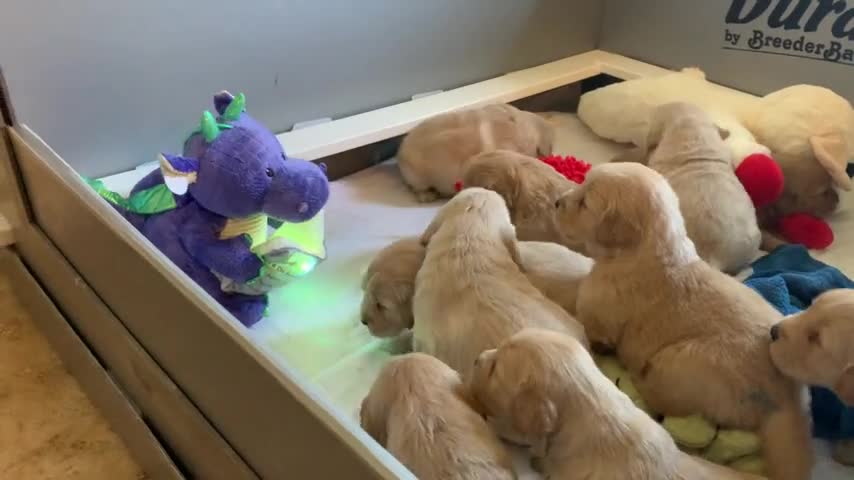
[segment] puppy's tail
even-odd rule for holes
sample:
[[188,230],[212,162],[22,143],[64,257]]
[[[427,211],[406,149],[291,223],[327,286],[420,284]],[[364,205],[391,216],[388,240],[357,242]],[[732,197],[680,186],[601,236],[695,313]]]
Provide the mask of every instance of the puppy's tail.
[[759,436],[762,443],[764,461],[766,474],[770,480],[806,480],[810,478],[814,460],[811,439],[809,422],[803,409],[796,401],[792,401],[766,416],[760,426]]

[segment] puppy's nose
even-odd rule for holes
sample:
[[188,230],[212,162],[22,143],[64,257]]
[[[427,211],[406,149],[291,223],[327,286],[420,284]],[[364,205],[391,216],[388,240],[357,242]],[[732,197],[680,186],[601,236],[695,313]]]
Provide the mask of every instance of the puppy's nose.
[[363,317],[361,318],[361,322],[364,326],[368,326],[369,321],[368,320],[366,317]]
[[780,328],[779,324],[776,324],[772,326],[770,330],[770,334],[772,341],[777,341],[779,338],[780,332]]
[[559,197],[555,202],[555,208],[560,208],[561,200]]

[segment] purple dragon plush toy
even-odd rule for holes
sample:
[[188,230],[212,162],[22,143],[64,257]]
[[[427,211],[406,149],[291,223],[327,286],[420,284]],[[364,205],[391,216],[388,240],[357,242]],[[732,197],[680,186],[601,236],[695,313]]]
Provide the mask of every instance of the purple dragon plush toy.
[[[267,307],[267,294],[253,295],[223,291],[220,284],[223,277],[242,284],[258,278],[267,266],[267,261],[251,249],[260,242],[252,232],[262,232],[260,237],[266,236],[267,216],[292,223],[308,221],[323,208],[330,194],[325,170],[308,161],[288,157],[274,135],[246,113],[244,96],[221,92],[213,98],[218,117],[206,110],[202,116],[200,129],[187,138],[182,156],[164,154],[160,155],[160,167],[139,181],[132,191],[129,200],[147,195],[167,196],[167,207],[150,209],[141,214],[139,208],[130,208],[127,201],[111,201],[133,225],[179,267],[244,324],[249,327],[261,319]],[[111,195],[99,192],[109,200]]]

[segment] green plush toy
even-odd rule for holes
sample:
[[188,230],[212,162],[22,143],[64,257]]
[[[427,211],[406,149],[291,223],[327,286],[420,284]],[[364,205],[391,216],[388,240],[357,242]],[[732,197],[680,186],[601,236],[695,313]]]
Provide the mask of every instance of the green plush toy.
[[[761,456],[759,438],[754,432],[723,429],[698,415],[683,417],[664,417],[661,424],[669,432],[678,446],[688,453],[702,457],[712,462],[730,467],[736,470],[759,475],[763,475],[764,467]],[[600,370],[641,409],[654,418],[659,418],[647,405],[632,382],[631,376],[622,366],[616,358],[609,356],[596,356],[595,360]]]

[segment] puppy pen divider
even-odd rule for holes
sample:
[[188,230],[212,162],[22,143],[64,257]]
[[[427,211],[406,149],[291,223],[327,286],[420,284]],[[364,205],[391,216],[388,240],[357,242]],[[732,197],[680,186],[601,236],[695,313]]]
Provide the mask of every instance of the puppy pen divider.
[[11,142],[6,132],[6,126],[12,125],[14,121],[14,116],[2,68],[0,68],[0,248],[13,243],[14,239],[13,225],[22,217],[23,210],[22,206],[24,202],[20,201],[20,187],[19,178],[11,163]]

